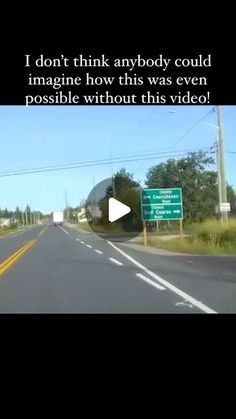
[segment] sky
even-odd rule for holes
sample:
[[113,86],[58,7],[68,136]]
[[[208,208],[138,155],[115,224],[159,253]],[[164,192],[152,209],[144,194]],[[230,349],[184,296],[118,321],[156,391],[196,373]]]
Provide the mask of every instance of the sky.
[[[65,190],[69,206],[75,207],[80,204],[81,200],[86,199],[94,185],[110,176],[123,166],[134,175],[134,179],[140,181],[143,186],[149,168],[171,157],[171,153],[212,146],[216,139],[217,129],[210,124],[217,125],[217,116],[216,111],[210,114],[181,139],[181,136],[209,111],[213,109],[213,106],[159,106],[34,106],[30,107],[20,106],[0,106],[0,209],[14,210],[18,206],[23,210],[28,203],[32,210],[38,210],[47,213],[65,208]],[[155,157],[154,159],[112,164],[66,170],[5,177],[1,177],[1,172],[46,166],[63,163],[107,159],[111,161],[117,157],[128,159],[135,154],[139,154],[140,159],[144,153],[166,152],[166,158]],[[229,183],[236,187],[236,154],[230,154],[231,150],[236,152],[236,106],[223,106],[223,115],[225,142],[226,175]]]

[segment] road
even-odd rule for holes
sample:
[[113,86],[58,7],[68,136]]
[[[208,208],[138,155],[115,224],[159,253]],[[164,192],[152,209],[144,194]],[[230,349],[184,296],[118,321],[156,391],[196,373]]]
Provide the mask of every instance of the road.
[[0,239],[0,313],[190,313],[229,313],[236,312],[236,257],[217,257],[163,254],[132,244],[107,241],[91,233],[79,231],[68,226],[56,227],[49,225],[36,227],[24,232]]

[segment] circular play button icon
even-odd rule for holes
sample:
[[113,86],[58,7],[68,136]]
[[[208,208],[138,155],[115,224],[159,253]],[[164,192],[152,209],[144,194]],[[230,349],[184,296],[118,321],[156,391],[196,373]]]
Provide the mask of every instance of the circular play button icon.
[[112,241],[125,241],[133,239],[141,233],[143,229],[143,223],[141,218],[140,205],[140,192],[142,188],[134,181],[129,181],[123,177],[115,176],[116,177],[106,179],[97,184],[91,191],[86,202],[86,218],[92,230],[104,239]]
[[127,214],[130,213],[131,209],[130,207],[113,198],[109,198],[108,203],[108,218],[110,222],[113,222],[121,218]]

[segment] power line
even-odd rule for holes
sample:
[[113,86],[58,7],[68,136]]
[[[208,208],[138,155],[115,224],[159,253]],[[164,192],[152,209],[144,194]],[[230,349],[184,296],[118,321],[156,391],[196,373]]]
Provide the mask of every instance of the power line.
[[[108,162],[106,158],[102,160],[85,161],[62,163],[58,163],[53,165],[47,166],[43,166],[34,168],[11,170],[0,172],[0,177],[3,177],[20,175],[37,173],[54,171],[70,169],[82,167],[88,167],[93,165],[96,166],[104,164],[104,165],[111,164],[111,158]],[[141,152],[131,155],[130,160],[121,160],[125,157],[117,157],[112,159],[112,163],[121,163],[135,161],[149,160],[153,159],[158,158],[159,154],[153,152],[141,154]],[[203,120],[210,114],[212,114],[215,110],[213,108],[204,115],[195,123],[183,134],[177,139],[173,145],[182,139],[186,136]],[[182,155],[170,155],[176,152],[180,153],[180,149],[176,151],[172,151],[167,154],[171,157],[178,157]],[[131,159],[131,157],[139,157],[137,156],[142,155],[141,159]],[[142,157],[144,156],[153,156],[148,158]],[[209,149],[206,147],[202,147],[201,149]],[[196,151],[199,150],[199,148],[194,150]],[[162,155],[163,158],[167,156]],[[230,152],[233,154],[235,152]],[[186,151],[191,152],[192,151]]]
[[[40,173],[47,172],[55,171],[59,171],[78,168],[98,166],[105,165],[110,165],[111,163],[110,159],[102,160],[89,161],[84,163],[76,163],[68,165],[54,166],[45,167],[28,169],[24,169],[13,171],[0,172],[0,177],[7,177],[20,175]],[[144,157],[136,158],[136,157],[128,159],[121,159],[113,161],[114,164],[120,163],[141,161],[157,159],[169,157],[169,158],[180,157],[187,155],[192,152],[199,151],[199,147],[198,149],[194,149],[186,151],[181,153],[173,152],[152,155],[149,157]],[[206,149],[209,150],[209,147]]]
[[[28,168],[14,169],[16,170],[10,169],[0,172],[0,174],[8,174],[20,172],[32,172],[30,171],[49,169],[73,166],[82,164],[104,162],[106,163],[109,159],[110,164],[116,161],[120,162],[119,161],[127,156],[127,158],[134,158],[142,156],[146,157],[151,156],[155,157],[160,155],[161,156],[166,154],[170,155],[174,153],[179,153],[183,152],[183,153],[195,151],[199,151],[199,148],[176,150],[167,151],[170,149],[160,149],[163,151],[151,151],[147,153],[127,153],[119,157],[112,157],[104,159],[94,160],[82,160],[78,161],[64,162],[53,164],[47,166],[43,166]],[[202,147],[201,149],[207,150],[210,147]]]
[[186,136],[201,122],[210,114],[212,114],[214,112],[214,108],[213,108],[204,115],[197,121],[188,129],[176,140],[175,141],[173,144],[174,145],[178,142],[180,141]]

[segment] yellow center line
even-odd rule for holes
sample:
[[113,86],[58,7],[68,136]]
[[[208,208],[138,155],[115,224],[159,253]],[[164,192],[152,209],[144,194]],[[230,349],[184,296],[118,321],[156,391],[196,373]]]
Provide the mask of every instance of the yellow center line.
[[40,232],[38,235],[36,239],[30,240],[30,241],[25,244],[14,253],[6,259],[0,264],[0,277],[17,262],[36,242],[38,238],[42,236],[45,232],[47,230],[48,226],[45,226]]
[[1,276],[11,267],[30,249],[36,242],[36,240],[31,240],[19,249],[4,261],[0,264],[0,276]]
[[25,249],[24,248],[28,247],[29,245],[32,241],[32,240],[28,242],[17,250],[17,251],[10,256],[0,264],[0,269],[14,257],[18,255],[16,254],[23,252],[21,251]]

